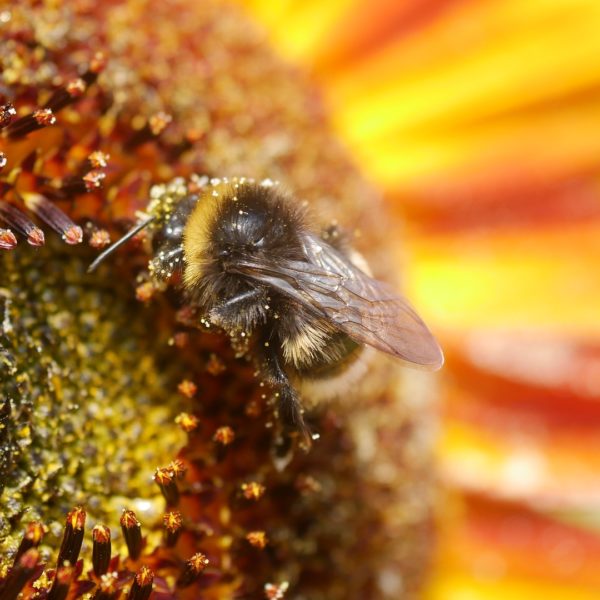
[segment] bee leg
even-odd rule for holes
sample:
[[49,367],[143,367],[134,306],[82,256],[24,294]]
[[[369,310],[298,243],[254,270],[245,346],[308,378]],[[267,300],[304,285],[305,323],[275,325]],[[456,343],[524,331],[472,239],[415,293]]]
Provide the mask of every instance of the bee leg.
[[271,349],[271,346],[263,344],[263,363],[264,373],[267,378],[269,383],[277,389],[277,409],[279,417],[287,433],[297,431],[302,437],[305,447],[310,448],[312,441],[311,431],[305,422],[303,415],[303,408],[298,394],[292,385],[287,375],[281,365],[279,354],[276,349]]

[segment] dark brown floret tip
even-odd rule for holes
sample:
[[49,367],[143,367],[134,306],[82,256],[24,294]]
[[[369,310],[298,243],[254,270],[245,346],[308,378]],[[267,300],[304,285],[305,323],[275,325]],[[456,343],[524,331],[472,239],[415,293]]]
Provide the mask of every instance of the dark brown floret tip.
[[253,531],[246,534],[246,539],[252,546],[260,549],[264,549],[268,542],[266,534],[264,531]]
[[105,247],[109,245],[111,241],[110,235],[108,231],[104,229],[96,229],[91,235],[89,241],[89,245],[93,248],[99,249]]
[[156,288],[151,281],[147,281],[138,285],[135,290],[135,296],[137,301],[145,303],[150,301],[154,296],[156,292]]
[[141,525],[133,511],[124,509],[120,521],[122,532],[128,549],[129,557],[133,560],[137,560],[141,554],[142,548],[142,540]]
[[279,584],[268,583],[264,586],[265,598],[268,600],[281,600],[285,598],[285,594],[289,587],[289,582],[283,582]]
[[151,594],[153,586],[154,574],[152,570],[145,566],[142,566],[136,574],[128,596],[127,595],[128,600],[147,600]]
[[176,478],[179,479],[183,477],[186,471],[185,464],[180,459],[176,459],[172,461],[167,467]]
[[134,512],[131,510],[124,509],[120,520],[121,526],[130,529],[128,528],[140,527],[140,523],[137,518]]
[[50,108],[39,109],[33,112],[33,117],[39,126],[47,126],[55,124],[56,118],[53,112]]
[[201,574],[205,570],[209,563],[208,559],[204,554],[199,552],[186,561],[183,571],[177,582],[177,587],[186,587],[192,584]]
[[157,136],[164,131],[165,128],[170,124],[172,120],[172,116],[164,112],[159,112],[149,118],[148,125],[153,135]]
[[83,79],[77,77],[76,79],[69,81],[65,87],[66,91],[72,98],[76,98],[84,94],[86,89],[86,85]]
[[99,51],[100,52],[96,52],[94,56],[90,62],[89,68],[89,72],[97,75],[101,73],[106,67],[107,59],[104,53]]
[[63,87],[56,90],[46,104],[44,110],[59,111],[76,101],[81,96],[86,92],[86,82],[82,79],[78,78],[70,81]]
[[154,477],[154,481],[156,482],[167,503],[167,505],[172,506],[177,504],[179,500],[179,493],[176,481],[176,477],[172,469],[168,467],[165,467],[156,469]]
[[67,517],[61,545],[59,552],[57,563],[58,568],[66,564],[75,565],[77,561],[83,540],[85,523],[86,517],[86,513],[82,507],[77,507],[68,513]]
[[43,231],[37,227],[33,226],[27,235],[27,242],[31,245],[35,247],[42,247],[45,243],[45,236]]
[[39,522],[32,522],[27,525],[26,532],[23,537],[35,545],[39,544],[41,540],[47,531],[47,527],[43,523]]
[[71,526],[75,530],[83,530],[85,525],[86,518],[86,514],[85,510],[81,507],[75,507],[67,516],[67,524]]
[[247,483],[243,483],[241,486],[241,490],[243,495],[246,499],[256,501],[260,499],[264,494],[266,490],[265,486],[257,482],[251,482]]
[[212,352],[206,366],[206,370],[210,375],[216,376],[224,372],[226,368],[222,360],[215,354]]
[[95,169],[85,174],[82,178],[85,188],[86,192],[91,192],[100,188],[104,179],[105,179],[106,175],[102,170]]
[[164,534],[165,545],[168,547],[174,547],[183,529],[183,519],[182,514],[178,511],[169,511],[163,516]]
[[186,397],[191,399],[196,395],[197,391],[197,385],[193,382],[189,380],[184,380],[179,383],[178,388],[179,393]]
[[198,428],[199,422],[198,418],[193,415],[188,413],[182,412],[175,418],[175,423],[181,427],[181,429],[187,433],[190,433]]
[[232,428],[228,426],[224,426],[217,429],[213,436],[213,441],[214,441],[224,446],[230,445],[235,439],[235,434]]
[[93,528],[92,535],[93,542],[92,555],[92,561],[94,573],[97,577],[99,577],[108,571],[111,555],[111,536],[110,529],[103,525],[97,525]]
[[107,167],[110,157],[107,153],[97,150],[89,154],[88,159],[89,162],[94,169],[102,169]]
[[100,543],[104,543],[109,542],[111,538],[110,529],[107,527],[99,524],[94,527],[92,531],[92,537],[94,542]]
[[182,514],[178,511],[168,511],[163,517],[163,522],[164,526],[169,532],[173,532],[181,529],[183,522]]
[[4,229],[0,228],[0,249],[10,250],[14,248],[18,243],[16,238],[12,231],[8,229]]
[[83,240],[83,233],[81,227],[74,225],[67,228],[62,235],[63,238],[66,243],[72,245],[80,244]]

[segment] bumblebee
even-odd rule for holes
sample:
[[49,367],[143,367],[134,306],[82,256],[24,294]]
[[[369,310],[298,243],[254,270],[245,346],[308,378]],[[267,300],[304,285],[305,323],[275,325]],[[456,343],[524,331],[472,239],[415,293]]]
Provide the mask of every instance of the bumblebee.
[[149,270],[156,280],[179,278],[187,302],[201,311],[208,322],[220,327],[233,337],[252,338],[252,352],[264,377],[276,390],[278,415],[284,426],[309,437],[300,395],[321,398],[340,394],[365,372],[370,349],[380,350],[414,366],[435,370],[443,364],[443,353],[427,327],[407,301],[384,283],[372,278],[363,259],[331,228],[317,234],[311,227],[305,210],[281,191],[278,185],[270,180],[257,181],[244,178],[212,179],[194,178],[192,186],[176,180],[167,194],[164,187],[155,189],[144,218],[126,235],[100,255],[91,266],[90,271],[111,252],[142,229],[150,228],[154,248]]

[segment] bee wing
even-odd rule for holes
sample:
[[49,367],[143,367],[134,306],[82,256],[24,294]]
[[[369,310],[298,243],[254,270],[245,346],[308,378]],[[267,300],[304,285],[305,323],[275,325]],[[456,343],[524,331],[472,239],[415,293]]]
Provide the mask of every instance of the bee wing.
[[385,284],[370,277],[355,266],[343,255],[334,248],[317,237],[305,235],[303,241],[307,261],[286,261],[271,267],[261,266],[255,263],[245,263],[244,273],[282,292],[331,322],[355,340],[373,347],[411,363],[430,369],[439,369],[443,363],[443,354],[437,342],[424,323],[407,301]]

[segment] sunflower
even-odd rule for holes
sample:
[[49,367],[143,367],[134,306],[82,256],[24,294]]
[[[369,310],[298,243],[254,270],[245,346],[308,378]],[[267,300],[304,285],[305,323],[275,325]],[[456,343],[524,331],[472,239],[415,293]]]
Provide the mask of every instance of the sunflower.
[[[86,2],[31,4],[1,10],[3,123],[10,133],[0,142],[3,195],[26,216],[37,215],[66,240],[102,247],[144,206],[150,187],[198,172],[277,177],[316,207],[323,218],[361,224],[362,249],[383,274],[399,276],[408,295],[439,334],[447,353],[437,461],[442,487],[437,503],[438,541],[424,594],[429,598],[594,598],[599,592],[597,518],[598,472],[596,463],[598,298],[598,82],[600,8],[591,0],[388,1],[273,2],[243,0],[241,9],[218,3],[109,3],[101,8]],[[273,471],[264,426],[272,419],[269,397],[218,336],[198,335],[189,318],[140,276],[147,257],[137,248],[90,280],[83,272],[93,254],[48,240],[44,249],[33,253],[23,246],[41,242],[39,222],[28,218],[21,237],[1,229],[2,275],[2,515],[4,595],[15,589],[112,595],[126,588],[132,598],[158,592],[216,597],[396,598],[415,595],[432,547],[429,516],[431,496],[429,381],[385,370],[373,376],[382,392],[369,391],[362,406],[333,406],[316,410],[325,442],[306,457],[296,456],[281,475]],[[384,205],[355,165],[386,194]],[[76,573],[60,564],[70,550]],[[351,153],[329,132],[328,119]]]

